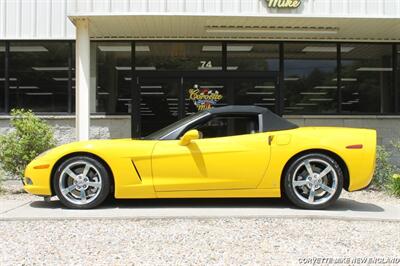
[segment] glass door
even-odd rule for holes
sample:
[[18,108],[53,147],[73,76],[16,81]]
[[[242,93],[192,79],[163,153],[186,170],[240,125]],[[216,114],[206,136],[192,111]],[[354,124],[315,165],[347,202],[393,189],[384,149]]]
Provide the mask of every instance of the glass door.
[[166,126],[178,120],[179,114],[179,99],[181,83],[181,78],[156,78],[144,77],[138,79],[138,86],[140,89],[141,97],[140,106],[141,130],[141,136],[145,136]]

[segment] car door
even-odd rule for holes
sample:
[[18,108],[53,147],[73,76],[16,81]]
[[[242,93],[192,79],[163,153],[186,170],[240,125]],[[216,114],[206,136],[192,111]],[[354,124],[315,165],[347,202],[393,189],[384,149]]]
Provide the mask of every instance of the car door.
[[156,191],[214,190],[233,189],[251,189],[257,187],[264,175],[270,158],[270,147],[268,143],[268,133],[260,133],[258,129],[258,117],[235,116],[214,117],[204,123],[193,127],[203,134],[203,138],[194,140],[187,146],[180,145],[179,140],[163,140],[156,143],[152,156],[153,183]]

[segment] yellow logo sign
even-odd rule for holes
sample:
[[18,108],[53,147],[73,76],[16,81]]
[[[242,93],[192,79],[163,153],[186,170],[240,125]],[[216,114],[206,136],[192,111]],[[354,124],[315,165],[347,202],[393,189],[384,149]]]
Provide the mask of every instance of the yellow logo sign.
[[189,89],[189,97],[193,102],[199,111],[204,110],[210,109],[218,102],[224,97],[220,94],[218,90],[213,90],[215,91],[205,88],[198,89],[196,85],[193,89]]
[[298,8],[301,4],[301,0],[266,0],[268,8]]

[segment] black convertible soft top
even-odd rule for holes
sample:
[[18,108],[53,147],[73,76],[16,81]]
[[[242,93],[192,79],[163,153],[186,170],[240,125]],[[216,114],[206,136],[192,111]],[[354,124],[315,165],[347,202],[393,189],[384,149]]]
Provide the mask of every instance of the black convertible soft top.
[[288,121],[265,108],[257,106],[241,105],[232,105],[228,106],[210,109],[204,112],[212,114],[262,114],[262,123],[261,127],[263,132],[277,131],[282,130],[286,130],[298,128],[298,126]]
[[250,105],[248,106],[233,105],[231,106],[220,107],[201,111],[186,117],[143,138],[144,139],[175,140],[179,138],[187,129],[196,124],[208,119],[214,115],[228,115],[232,114],[255,115],[259,116],[259,121],[261,132],[267,132],[285,130],[294,129],[298,127],[298,126],[282,118],[265,108]]

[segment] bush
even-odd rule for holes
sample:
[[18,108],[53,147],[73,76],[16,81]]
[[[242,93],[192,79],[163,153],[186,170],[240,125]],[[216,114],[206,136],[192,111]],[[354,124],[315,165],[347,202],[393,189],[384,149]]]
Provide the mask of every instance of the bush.
[[0,166],[0,193],[3,191],[2,182],[5,177],[5,173],[4,172],[1,168]]
[[389,152],[382,146],[377,145],[376,158],[376,166],[374,174],[374,177],[372,181],[372,188],[379,189],[379,190],[386,189],[388,184],[392,177],[395,171],[395,167],[390,163],[391,152]]
[[389,183],[389,190],[396,196],[400,197],[400,174],[394,174],[391,179]]
[[0,158],[1,166],[6,173],[14,177],[18,177],[22,178],[24,170],[28,163],[41,153],[55,146],[55,141],[52,128],[43,120],[37,117],[29,110],[20,109],[20,110],[13,109],[11,112],[12,117],[10,123],[13,128],[10,132],[4,135],[0,136]]

